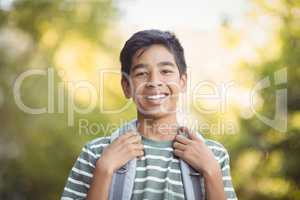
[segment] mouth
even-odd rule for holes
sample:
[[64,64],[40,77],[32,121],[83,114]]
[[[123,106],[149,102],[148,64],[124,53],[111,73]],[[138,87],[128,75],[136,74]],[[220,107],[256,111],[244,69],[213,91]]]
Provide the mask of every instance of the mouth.
[[155,103],[156,101],[157,103],[161,102],[166,99],[169,95],[168,93],[162,93],[158,94],[144,95],[144,99],[151,102]]
[[159,100],[164,99],[169,95],[167,94],[159,94],[157,95],[149,95],[145,96],[145,99],[150,100]]

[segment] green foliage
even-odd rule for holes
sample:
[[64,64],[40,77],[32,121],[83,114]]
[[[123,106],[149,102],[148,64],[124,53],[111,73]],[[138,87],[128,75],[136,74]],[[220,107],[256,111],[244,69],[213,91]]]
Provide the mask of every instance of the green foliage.
[[[82,146],[85,142],[104,133],[100,132],[96,135],[80,135],[77,126],[68,127],[66,113],[57,113],[57,103],[58,96],[57,92],[58,84],[62,81],[54,66],[54,54],[63,40],[69,37],[70,33],[77,34],[100,47],[106,48],[103,35],[107,29],[108,24],[113,21],[117,11],[111,1],[87,1],[35,0],[13,1],[9,7],[4,9],[0,6],[0,37],[1,41],[0,50],[0,144],[0,161],[1,165],[0,176],[0,199],[59,199],[70,169]],[[34,115],[25,113],[17,107],[13,94],[13,85],[18,75],[29,69],[45,69],[49,67],[54,69],[55,75],[54,87],[55,110],[54,114],[46,114]],[[25,80],[21,88],[21,97],[26,105],[37,107],[47,106],[47,76],[35,76]],[[43,48],[44,37],[48,29],[55,33],[55,37],[49,48]],[[98,112],[94,111],[88,116],[83,117],[92,122],[98,120],[105,124],[109,122]],[[67,109],[67,94],[64,94],[64,105]],[[78,114],[74,116],[76,122],[82,117]]]
[[[254,75],[257,81],[269,76],[274,84],[273,74],[278,70],[286,67],[288,75],[288,82],[276,88],[288,88],[288,100],[287,104],[288,112],[288,129],[286,133],[279,132],[261,122],[255,117],[248,119],[240,119],[241,130],[238,142],[232,148],[233,173],[235,177],[240,177],[237,183],[237,189],[240,199],[256,199],[289,200],[300,199],[300,181],[300,170],[299,172],[300,161],[299,157],[300,151],[300,137],[299,122],[300,104],[299,97],[300,87],[299,83],[300,77],[300,16],[299,12],[300,6],[300,1],[278,1],[280,6],[262,0],[255,3],[263,10],[263,14],[270,16],[280,21],[280,26],[276,34],[281,44],[279,55],[272,59],[261,60],[259,64],[246,63],[241,67],[249,69]],[[274,116],[275,102],[275,93],[276,87],[262,91],[262,95],[264,102],[261,112],[266,116]],[[239,165],[243,156],[254,149],[256,152],[256,157],[244,159],[251,164],[254,159],[258,159],[260,163],[255,163],[250,171],[251,177],[248,181],[242,179],[244,174],[237,169],[244,167]],[[265,49],[266,53],[269,50]]]

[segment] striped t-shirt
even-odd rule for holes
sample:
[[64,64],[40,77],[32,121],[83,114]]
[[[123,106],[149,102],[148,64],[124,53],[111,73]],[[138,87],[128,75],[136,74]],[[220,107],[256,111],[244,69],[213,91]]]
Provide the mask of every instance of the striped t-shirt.
[[[140,160],[137,160],[136,174],[132,199],[184,199],[184,195],[179,164],[177,159],[173,156],[173,152],[171,142],[155,142],[155,141],[143,138],[145,154]],[[82,149],[80,154],[71,170],[62,194],[61,200],[82,200],[86,198],[93,176],[93,172],[95,168],[96,162],[100,157],[103,150],[106,146],[110,144],[110,137],[101,137],[87,143]],[[229,156],[225,148],[218,142],[211,140],[205,140],[205,144],[210,148],[220,165],[224,186],[224,190],[228,200],[236,200],[237,198],[232,183],[230,173]],[[165,192],[161,192],[162,189]]]
[[137,160],[136,172],[136,176],[134,182],[134,186],[132,200],[148,199],[155,199],[180,200],[184,199],[184,192],[181,174],[179,159],[176,157],[174,157],[172,145],[172,141],[156,141],[143,137],[142,136],[142,140],[144,145],[144,156],[140,159]]

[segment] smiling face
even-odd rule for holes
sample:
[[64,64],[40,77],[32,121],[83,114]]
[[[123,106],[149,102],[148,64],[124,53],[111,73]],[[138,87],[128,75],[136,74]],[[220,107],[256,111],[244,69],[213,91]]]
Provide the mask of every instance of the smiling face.
[[127,98],[132,98],[136,104],[139,113],[146,116],[159,117],[163,115],[175,114],[179,93],[184,91],[186,87],[186,74],[180,75],[179,70],[172,53],[165,47],[163,45],[155,44],[145,49],[141,49],[136,52],[132,59],[132,64],[129,75],[127,78],[123,76],[122,83],[123,90]]

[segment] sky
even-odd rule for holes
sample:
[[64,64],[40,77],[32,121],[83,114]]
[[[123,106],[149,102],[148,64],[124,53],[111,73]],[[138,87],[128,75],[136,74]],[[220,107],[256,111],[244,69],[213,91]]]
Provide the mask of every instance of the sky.
[[162,1],[158,0],[130,0],[124,1],[119,0],[118,4],[123,14],[120,23],[125,26],[135,26],[141,28],[145,28],[154,27],[162,29],[178,29],[179,27],[200,30],[209,30],[217,28],[220,24],[220,22],[224,15],[228,16],[232,21],[233,24],[238,25],[243,15],[246,11],[248,7],[246,0],[226,0],[222,1],[214,0],[206,1],[208,0],[190,0],[186,1],[178,0],[166,0]]

